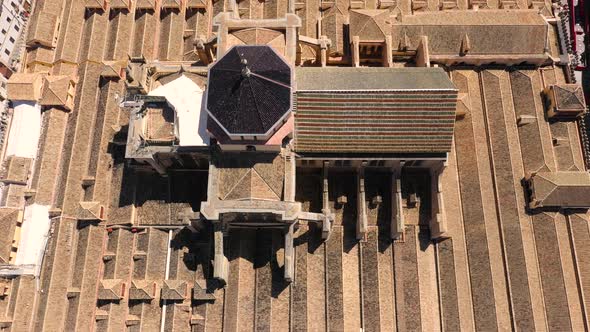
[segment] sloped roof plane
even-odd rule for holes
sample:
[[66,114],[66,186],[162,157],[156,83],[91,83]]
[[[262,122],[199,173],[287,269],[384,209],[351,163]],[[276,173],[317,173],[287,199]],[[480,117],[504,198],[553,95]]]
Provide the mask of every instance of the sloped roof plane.
[[36,73],[29,74],[23,73],[16,73],[11,76],[8,82],[7,87],[7,91],[8,99],[12,100],[31,101],[38,101],[41,97],[41,92],[43,81],[43,75]]
[[100,281],[98,292],[98,299],[103,300],[113,301],[117,301],[123,298],[125,289],[125,283],[120,279],[104,279]]
[[108,1],[106,0],[86,0],[85,2],[85,6],[86,8],[99,9],[106,9],[108,5]]
[[582,86],[578,84],[563,84],[561,85],[554,85],[555,100],[557,109],[562,110],[583,110],[586,108]]
[[63,75],[57,76],[50,75],[45,77],[40,104],[44,106],[62,106],[70,110],[73,109],[74,97],[75,90],[73,86],[74,82],[70,76]]
[[187,8],[207,8],[207,2],[203,0],[186,0],[186,4]]
[[184,300],[187,296],[188,287],[186,281],[180,280],[165,280],[162,286],[161,297],[163,300],[180,301]]
[[157,285],[154,281],[142,280],[133,280],[129,292],[129,298],[132,300],[138,300],[149,301],[155,298],[156,294],[156,289]]
[[530,205],[532,208],[539,207],[586,208],[590,207],[590,174],[586,172],[572,171],[566,171],[562,172],[539,172],[531,176],[529,180],[531,183],[532,194]]
[[444,71],[440,68],[301,68],[296,71],[297,80],[295,110],[295,151],[305,153],[419,153],[442,154],[450,152],[452,147],[457,100],[457,90]]
[[545,52],[548,28],[548,24],[543,17],[535,10],[520,10],[516,11],[491,9],[478,11],[464,10],[420,12],[413,15],[402,16],[400,20],[392,22],[392,37],[393,45],[398,45],[406,36],[410,36],[408,49],[417,49],[422,36],[427,36],[430,55],[459,55],[466,34],[470,42],[469,55],[506,55],[510,54],[527,55],[543,55]]
[[280,198],[269,186],[255,169],[251,169],[240,179],[224,199],[229,200],[259,199],[274,200],[278,201]]
[[350,11],[350,36],[359,36],[361,41],[383,41],[386,35],[391,35],[391,12],[388,10],[364,10],[359,9]]
[[227,42],[228,46],[241,45],[269,45],[278,53],[284,56],[286,44],[285,35],[283,32],[266,28],[248,28],[235,31],[229,32]]
[[113,9],[131,9],[131,0],[110,0],[110,8]]
[[136,8],[139,9],[143,9],[156,10],[157,6],[158,8],[159,0],[137,0],[136,3]]

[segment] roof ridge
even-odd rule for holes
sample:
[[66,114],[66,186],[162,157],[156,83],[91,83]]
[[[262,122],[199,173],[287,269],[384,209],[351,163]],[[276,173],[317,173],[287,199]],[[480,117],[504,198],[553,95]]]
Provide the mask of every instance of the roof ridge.
[[251,171],[251,169],[247,171],[246,171],[239,180],[235,182],[233,186],[231,188],[223,198],[225,200],[235,189],[244,179]]
[[253,167],[252,169],[256,174],[266,185],[276,196],[277,194],[277,198],[281,199],[281,194],[276,192],[272,187],[257,170]]

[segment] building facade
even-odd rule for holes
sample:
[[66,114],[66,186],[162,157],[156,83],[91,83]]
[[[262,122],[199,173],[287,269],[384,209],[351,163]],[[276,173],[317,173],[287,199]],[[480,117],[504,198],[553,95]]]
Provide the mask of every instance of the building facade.
[[6,83],[11,74],[20,69],[21,56],[25,46],[24,41],[28,19],[32,8],[32,0],[8,0],[2,1],[0,15],[0,56],[1,70],[0,95],[6,100]]

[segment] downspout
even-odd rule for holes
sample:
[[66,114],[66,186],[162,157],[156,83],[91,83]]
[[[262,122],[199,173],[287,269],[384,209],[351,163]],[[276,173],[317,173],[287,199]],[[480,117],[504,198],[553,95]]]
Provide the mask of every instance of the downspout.
[[[165,280],[169,279],[170,266],[171,250],[171,246],[172,236],[173,230],[169,230],[168,244],[166,261],[165,276]],[[160,332],[165,332],[166,313],[167,311],[167,300],[163,300],[162,311],[162,317],[161,321]]]

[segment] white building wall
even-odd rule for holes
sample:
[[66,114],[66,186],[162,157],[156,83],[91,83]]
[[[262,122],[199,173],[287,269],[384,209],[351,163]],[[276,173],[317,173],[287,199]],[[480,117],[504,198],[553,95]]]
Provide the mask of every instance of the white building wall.
[[38,276],[47,242],[50,228],[49,207],[37,204],[33,204],[26,207],[24,211],[24,218],[22,226],[18,249],[14,264],[24,269],[24,274],[32,274]]
[[35,159],[36,157],[41,130],[41,106],[33,102],[13,101],[13,111],[11,123],[8,135],[8,139],[6,148],[5,157],[11,156],[15,156]]
[[207,118],[206,111],[202,109],[203,91],[198,85],[189,78],[183,75],[178,78],[149,92],[149,95],[156,96],[164,96],[167,100],[175,109],[177,121],[177,130],[180,146],[205,146],[209,145],[210,139],[206,129]]

